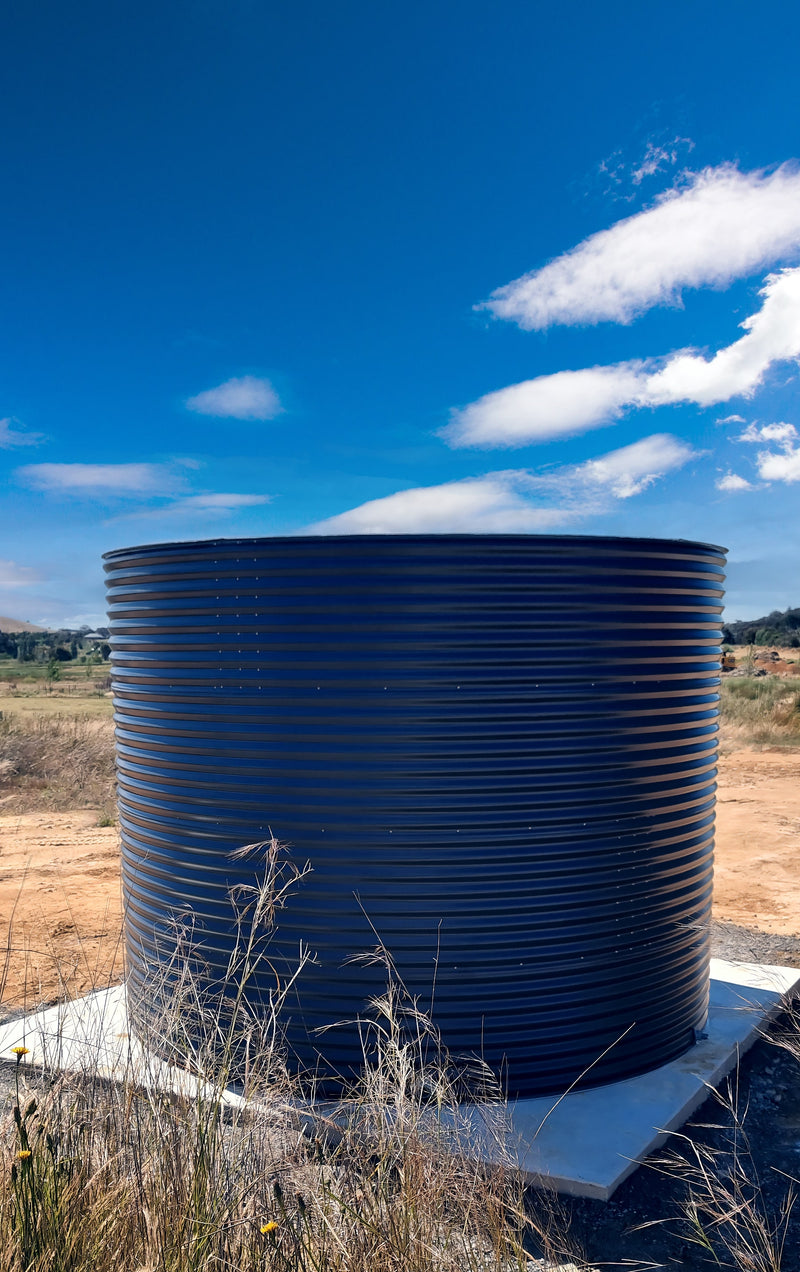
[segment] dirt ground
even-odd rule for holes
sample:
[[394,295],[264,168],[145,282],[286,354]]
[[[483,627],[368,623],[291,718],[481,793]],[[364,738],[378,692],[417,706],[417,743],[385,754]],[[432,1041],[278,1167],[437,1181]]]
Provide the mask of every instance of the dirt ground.
[[717,803],[715,882],[715,918],[779,935],[800,935],[800,751],[751,751],[742,750],[721,756]]
[[55,1001],[66,993],[79,994],[118,978],[121,973],[121,908],[118,833],[114,826],[97,826],[97,812],[87,810],[65,813],[29,813],[0,816],[0,932],[5,933],[3,1007]]

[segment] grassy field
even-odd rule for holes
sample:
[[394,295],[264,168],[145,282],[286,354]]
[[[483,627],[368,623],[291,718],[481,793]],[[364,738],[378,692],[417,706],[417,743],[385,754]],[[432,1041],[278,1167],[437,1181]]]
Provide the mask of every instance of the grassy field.
[[59,680],[48,681],[46,664],[18,663],[16,659],[0,656],[0,713],[49,715],[55,714],[89,716],[93,718],[112,717],[112,706],[109,691],[110,663],[89,664],[69,663],[59,664]]
[[8,715],[37,716],[41,717],[64,716],[76,716],[97,719],[111,719],[113,712],[111,698],[101,691],[80,694],[77,690],[73,694],[63,693],[22,692],[11,694],[0,692],[0,712],[4,718]]

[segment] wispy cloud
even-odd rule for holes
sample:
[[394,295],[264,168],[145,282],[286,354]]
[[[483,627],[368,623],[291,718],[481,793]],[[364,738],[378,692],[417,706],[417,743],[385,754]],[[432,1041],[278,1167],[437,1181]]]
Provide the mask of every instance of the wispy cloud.
[[784,422],[779,422],[759,426],[753,422],[740,434],[737,440],[743,442],[751,443],[774,442],[791,443],[798,439],[798,432],[794,425]]
[[45,439],[42,434],[12,428],[12,424],[18,423],[18,421],[9,417],[0,420],[0,448],[9,449],[17,447],[34,446],[39,445]]
[[632,172],[631,177],[633,184],[637,186],[641,184],[643,180],[659,173],[662,169],[675,166],[683,149],[693,150],[695,144],[690,139],[676,136],[669,143],[663,144],[648,142],[645,153],[641,162]]
[[7,587],[12,588],[29,586],[41,581],[41,576],[34,570],[28,567],[22,566],[10,560],[0,560],[0,587]]
[[720,426],[733,423],[742,424],[746,423],[745,417],[738,414],[730,414],[728,415],[717,419],[715,423]]
[[496,290],[482,306],[500,318],[512,320],[527,329],[541,330],[555,324],[582,325],[608,321],[627,323],[656,304],[679,304],[683,289],[710,285],[718,288],[796,255],[800,247],[800,174],[794,164],[785,164],[772,173],[761,170],[743,173],[730,163],[685,175],[679,184],[660,195],[653,206],[595,234],[564,255]]
[[100,494],[130,497],[173,493],[184,484],[184,479],[176,475],[164,465],[144,463],[100,464],[72,463],[44,463],[25,466],[17,470],[17,476],[27,485],[40,491],[92,495]]
[[480,477],[445,483],[431,487],[412,488],[372,501],[308,527],[308,533],[345,534],[436,533],[516,533],[539,531],[569,521],[570,513],[563,509],[533,506],[528,497],[529,487],[527,472],[493,472]]
[[698,452],[680,439],[668,434],[655,434],[596,459],[590,460],[565,471],[575,482],[587,488],[602,488],[618,499],[624,499],[640,493],[666,474],[680,469],[691,459],[697,457]]
[[231,379],[220,385],[197,394],[186,401],[187,408],[199,414],[245,420],[268,420],[284,411],[279,396],[269,380],[248,375]]
[[598,177],[604,195],[630,202],[636,197],[638,188],[645,180],[658,174],[664,169],[676,166],[681,157],[694,149],[695,143],[689,138],[674,136],[668,140],[663,133],[659,137],[648,140],[643,154],[638,161],[632,162],[623,149],[617,149],[601,161],[597,166],[591,186],[595,185]]
[[494,392],[455,412],[441,435],[453,446],[514,446],[585,431],[613,422],[629,407],[655,407],[688,401],[704,407],[754,393],[774,364],[800,358],[800,268],[791,268],[769,276],[761,290],[762,308],[741,323],[746,334],[708,359],[692,349],[678,352],[665,359],[620,363],[611,366],[559,372]]
[[188,496],[176,501],[170,505],[170,510],[181,511],[216,512],[223,511],[233,511],[243,508],[262,505],[271,501],[272,495],[263,494],[216,493],[208,493]]
[[422,533],[530,533],[570,524],[602,511],[615,501],[639,494],[659,478],[682,467],[696,454],[689,445],[670,435],[659,434],[578,465],[563,466],[544,473],[524,469],[493,472],[477,477],[434,486],[408,489],[369,502],[308,527],[307,533],[336,534]]
[[267,494],[203,493],[188,496],[151,506],[140,508],[112,518],[111,522],[181,516],[188,518],[213,516],[220,519],[245,509],[263,505],[271,501],[272,496]]

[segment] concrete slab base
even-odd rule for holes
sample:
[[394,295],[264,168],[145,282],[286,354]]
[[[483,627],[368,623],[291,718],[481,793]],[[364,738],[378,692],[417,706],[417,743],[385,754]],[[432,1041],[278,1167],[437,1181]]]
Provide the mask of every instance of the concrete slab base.
[[[475,1153],[485,1161],[515,1165],[529,1180],[572,1195],[607,1200],[642,1161],[680,1127],[758,1037],[760,1031],[800,982],[800,970],[712,960],[710,1013],[705,1036],[685,1055],[649,1073],[592,1090],[573,1092],[565,1096],[518,1100],[505,1110],[480,1106],[462,1106],[458,1119],[468,1127]],[[204,1092],[205,1084],[188,1072],[167,1064],[142,1046],[129,1029],[124,987],[118,986],[0,1025],[0,1059],[12,1061],[14,1047],[27,1047],[25,1061],[53,1071],[91,1072],[112,1081],[128,1081],[143,1087],[193,1098]],[[242,1097],[229,1090],[224,1101],[231,1108],[244,1106]],[[314,1119],[314,1109],[295,1107],[295,1113]]]
[[[685,1055],[649,1073],[590,1090],[573,1092],[559,1100],[549,1097],[519,1100],[509,1108],[510,1134],[503,1145],[532,1183],[543,1183],[562,1193],[606,1201],[648,1155],[665,1142],[669,1132],[678,1130],[736,1064],[800,982],[800,970],[759,964],[736,964],[712,958],[709,1015],[704,1037]],[[485,1160],[498,1161],[497,1128],[490,1122],[482,1132],[480,1106],[475,1106],[469,1113]]]

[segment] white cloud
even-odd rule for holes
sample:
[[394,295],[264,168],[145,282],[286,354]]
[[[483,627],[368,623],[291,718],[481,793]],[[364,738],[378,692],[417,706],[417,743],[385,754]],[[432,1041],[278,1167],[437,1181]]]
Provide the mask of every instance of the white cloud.
[[760,453],[757,458],[757,464],[759,475],[764,481],[777,481],[789,483],[800,481],[800,446],[787,446],[782,453],[766,452]]
[[152,495],[172,493],[183,485],[183,479],[174,475],[164,466],[146,463],[100,464],[70,463],[44,463],[25,466],[17,470],[17,475],[28,485],[38,490],[63,493],[98,494],[125,496]]
[[729,472],[715,482],[717,490],[731,492],[737,492],[754,489],[752,484],[746,479],[740,475]]
[[17,421],[9,417],[0,420],[0,448],[7,449],[18,447],[39,445],[44,440],[42,435],[38,433],[16,430],[10,426]]
[[29,586],[40,581],[40,576],[31,568],[19,565],[9,560],[0,560],[0,587],[22,587]]
[[374,500],[308,527],[308,533],[329,534],[453,533],[519,533],[539,531],[568,520],[571,514],[564,510],[533,506],[525,496],[528,485],[526,472],[493,472],[481,477],[445,483],[438,486],[408,489],[383,498]]
[[698,454],[688,445],[670,434],[656,434],[577,466],[572,471],[576,479],[588,486],[605,487],[615,498],[622,499],[640,493],[659,478],[682,467]]
[[482,306],[498,317],[515,321],[523,328],[541,330],[557,323],[572,325],[611,321],[627,323],[654,305],[679,303],[683,289],[708,285],[720,288],[772,264],[795,256],[800,249],[800,174],[794,165],[785,164],[772,173],[760,170],[743,174],[732,163],[686,175],[682,183],[662,194],[654,205],[596,234],[548,264],[496,290]]
[[693,350],[680,351],[660,361],[630,362],[573,371],[563,371],[490,393],[463,409],[455,411],[441,435],[453,446],[515,446],[594,428],[613,422],[628,407],[655,407],[689,401],[703,407],[755,392],[774,363],[800,358],[800,267],[769,275],[761,291],[763,306],[741,324],[746,334],[708,359]]
[[658,478],[685,465],[696,453],[687,444],[669,435],[656,435],[582,464],[564,466],[542,474],[527,469],[502,471],[431,487],[414,488],[377,499],[308,527],[306,533],[335,534],[413,533],[528,533],[546,530],[574,522],[606,510],[610,503],[642,492]]
[[719,418],[714,422],[718,425],[723,425],[733,423],[743,424],[746,423],[745,417],[738,414],[731,414],[721,418]]
[[[785,421],[760,425],[752,423],[738,436],[737,441],[753,444],[776,443],[781,451],[761,450],[756,457],[756,467],[759,477],[766,482],[776,481],[790,483],[800,480],[800,434],[794,425]],[[717,484],[718,488],[726,490],[741,490],[754,488],[749,481],[733,474],[729,474]]]
[[186,403],[187,408],[199,414],[245,420],[266,420],[274,417],[283,411],[279,397],[269,380],[248,375],[233,378],[218,386],[200,393],[188,399]]
[[750,443],[760,443],[764,441],[785,442],[792,442],[799,437],[795,426],[789,423],[780,422],[761,426],[751,423],[739,436],[737,440]]
[[746,334],[707,360],[698,354],[687,351],[670,356],[663,369],[647,379],[646,396],[650,405],[690,400],[701,406],[713,405],[739,395],[749,395],[758,387],[773,363],[800,357],[800,267],[769,275],[759,294],[764,298],[761,309],[740,323]]
[[452,412],[450,422],[440,433],[453,446],[514,446],[585,431],[605,425],[615,419],[638,394],[642,375],[639,363],[622,363],[614,366],[560,372],[518,384],[487,394],[465,408]]
[[763,480],[790,483],[800,480],[800,446],[797,429],[790,423],[776,423],[762,426],[751,436],[751,428],[746,431],[741,440],[752,441],[771,441],[777,443],[781,448],[780,452],[766,450],[758,453],[756,462],[759,475]]

